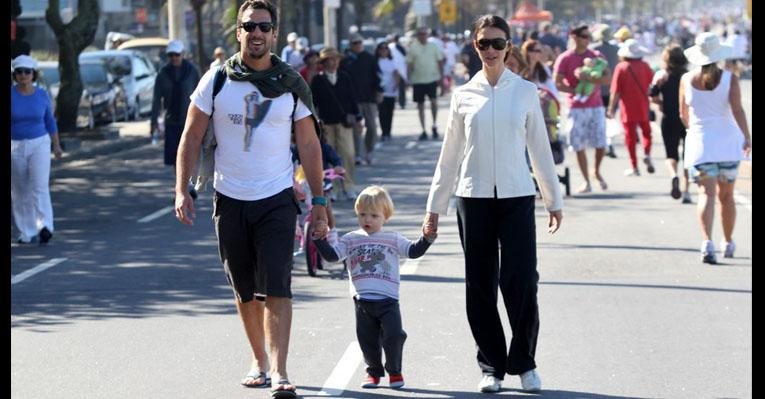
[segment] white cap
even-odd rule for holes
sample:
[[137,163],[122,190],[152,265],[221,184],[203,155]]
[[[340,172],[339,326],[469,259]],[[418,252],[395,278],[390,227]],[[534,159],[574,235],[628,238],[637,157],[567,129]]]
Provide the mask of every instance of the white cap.
[[173,40],[169,42],[167,46],[166,53],[181,53],[184,51],[184,47],[183,43],[179,40]]
[[297,40],[298,39],[298,35],[296,32],[292,32],[287,35],[287,41],[289,42],[293,42]]
[[32,57],[27,55],[19,55],[12,61],[12,65],[13,69],[20,68],[20,67],[24,68],[28,68],[36,70],[38,69],[38,64],[36,60]]

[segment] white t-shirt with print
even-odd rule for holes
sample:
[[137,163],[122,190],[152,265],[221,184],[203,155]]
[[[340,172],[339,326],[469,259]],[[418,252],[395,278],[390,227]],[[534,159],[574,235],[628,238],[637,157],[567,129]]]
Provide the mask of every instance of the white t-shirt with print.
[[[216,95],[213,119],[216,142],[214,184],[215,190],[231,198],[249,201],[270,197],[292,186],[293,169],[290,148],[293,102],[292,93],[287,93],[275,98],[264,98],[255,85],[246,81],[234,81],[227,78],[220,92]],[[192,103],[208,116],[213,112],[211,103],[214,77],[216,70],[210,69],[201,79],[197,87],[190,97]],[[294,118],[298,121],[312,114],[299,98]]]
[[343,235],[333,247],[341,260],[347,258],[347,264],[350,281],[350,292],[352,297],[376,300],[386,297],[399,299],[400,272],[399,267],[399,257],[408,258],[409,248],[416,243],[409,240],[397,232],[384,230],[368,235],[362,228]]

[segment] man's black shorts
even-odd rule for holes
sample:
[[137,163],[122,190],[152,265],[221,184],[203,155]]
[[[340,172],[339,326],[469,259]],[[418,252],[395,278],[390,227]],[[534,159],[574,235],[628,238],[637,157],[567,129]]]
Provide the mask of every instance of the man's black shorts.
[[432,100],[435,100],[438,85],[438,81],[434,81],[434,82],[422,84],[413,84],[413,101],[417,103],[423,103],[426,95]]
[[300,209],[291,187],[271,197],[253,201],[244,201],[231,198],[216,191],[214,195],[214,207],[213,218],[218,239],[219,253],[228,280],[240,302],[250,302],[256,293],[270,296],[291,298],[291,275],[296,217]]

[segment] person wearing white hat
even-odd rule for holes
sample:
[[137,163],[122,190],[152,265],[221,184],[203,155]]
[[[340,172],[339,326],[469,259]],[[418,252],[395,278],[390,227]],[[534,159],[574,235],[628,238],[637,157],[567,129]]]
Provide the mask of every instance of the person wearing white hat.
[[[195,65],[183,57],[184,45],[180,40],[171,40],[166,49],[169,61],[160,70],[155,81],[150,124],[150,132],[154,135],[158,128],[158,116],[163,107],[165,111],[164,122],[164,164],[175,167],[177,151],[181,135],[186,119],[187,111],[190,101],[189,97],[194,90],[200,79],[200,73]],[[192,196],[197,195],[191,187]]]
[[297,50],[297,42],[299,35],[295,32],[290,32],[287,36],[287,40],[288,44],[284,46],[280,53],[282,61],[289,63],[290,57],[292,52]]
[[739,163],[751,152],[751,138],[742,104],[738,77],[729,71],[719,68],[718,63],[731,55],[732,47],[721,44],[718,36],[710,31],[696,36],[695,45],[685,50],[684,54],[690,62],[700,66],[682,75],[679,94],[681,120],[687,129],[684,160],[691,179],[699,188],[699,197],[697,211],[702,233],[701,258],[703,263],[716,264],[716,251],[712,236],[715,201],[716,196],[721,204],[721,215],[724,239],[721,243],[724,257],[732,259],[735,249],[735,244],[732,238],[736,212],[733,194]]
[[13,221],[19,233],[17,242],[21,244],[38,243],[43,246],[51,239],[54,230],[53,219],[53,212],[49,188],[50,164],[50,151],[52,142],[55,158],[60,159],[62,154],[57,127],[49,95],[44,89],[37,87],[33,84],[38,75],[38,63],[34,58],[27,55],[20,55],[12,61],[13,78],[15,83],[11,88],[11,191]]
[[643,147],[644,155],[643,161],[646,166],[648,173],[654,173],[655,169],[650,158],[652,141],[649,117],[649,105],[648,90],[653,78],[653,72],[650,66],[643,60],[644,50],[635,39],[627,39],[620,47],[617,54],[622,60],[616,65],[611,82],[611,94],[607,112],[607,118],[613,118],[616,104],[619,104],[621,122],[625,133],[625,143],[627,147],[630,159],[631,167],[625,171],[625,176],[639,176],[640,174],[637,162],[636,148],[637,140],[637,128],[640,127],[642,138],[641,142]]

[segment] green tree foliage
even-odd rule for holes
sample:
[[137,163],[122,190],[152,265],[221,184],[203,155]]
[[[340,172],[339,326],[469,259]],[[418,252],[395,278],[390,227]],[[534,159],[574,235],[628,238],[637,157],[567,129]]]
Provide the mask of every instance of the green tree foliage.
[[64,24],[61,18],[59,0],[49,0],[48,6],[46,10],[46,20],[56,36],[59,49],[59,71],[61,78],[61,83],[57,99],[56,116],[58,120],[58,127],[60,132],[72,132],[76,130],[76,122],[83,85],[80,78],[78,57],[81,52],[94,41],[100,15],[99,0],[78,0],[77,14],[69,23]]

